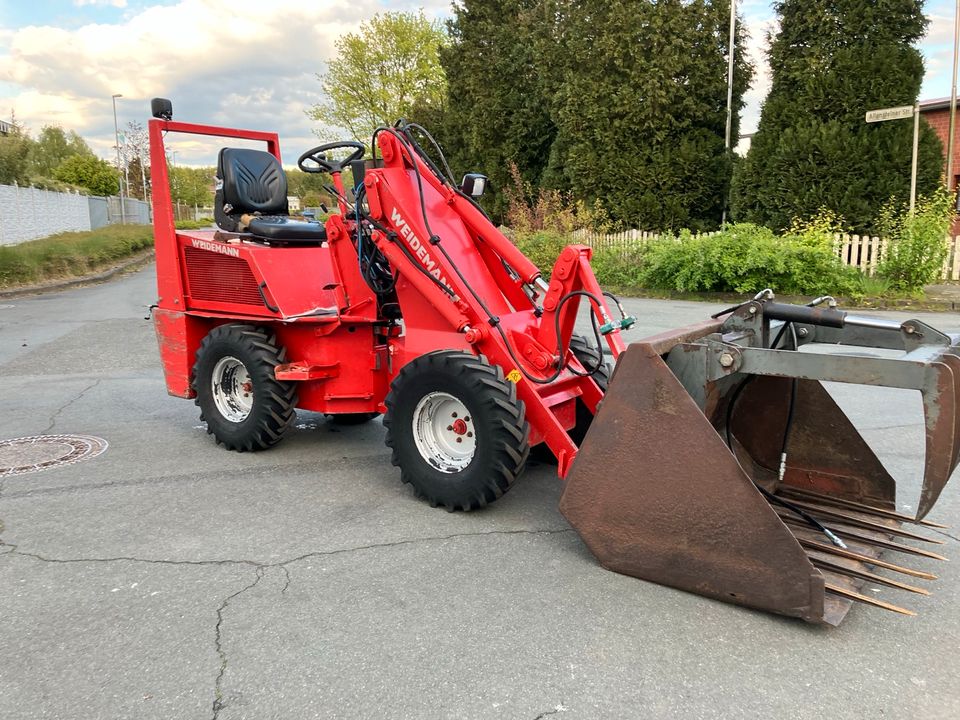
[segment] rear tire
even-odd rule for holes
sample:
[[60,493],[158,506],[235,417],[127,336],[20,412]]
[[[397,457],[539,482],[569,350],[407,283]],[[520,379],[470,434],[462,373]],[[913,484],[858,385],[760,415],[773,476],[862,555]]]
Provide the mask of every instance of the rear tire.
[[201,408],[201,421],[207,422],[207,432],[228,449],[241,452],[267,449],[280,441],[295,419],[295,408],[297,401],[295,384],[277,381],[274,368],[285,361],[285,351],[277,346],[275,337],[251,325],[230,324],[217,327],[204,338],[197,353],[193,373],[192,387],[196,393],[196,404]]
[[485,358],[458,351],[442,351],[419,357],[406,365],[393,382],[385,402],[387,410],[383,420],[387,431],[386,443],[392,450],[392,463],[401,469],[401,479],[412,486],[416,496],[449,510],[471,510],[483,507],[501,497],[523,471],[529,452],[528,431],[523,402],[516,398],[516,385],[505,380],[501,368],[490,365]]

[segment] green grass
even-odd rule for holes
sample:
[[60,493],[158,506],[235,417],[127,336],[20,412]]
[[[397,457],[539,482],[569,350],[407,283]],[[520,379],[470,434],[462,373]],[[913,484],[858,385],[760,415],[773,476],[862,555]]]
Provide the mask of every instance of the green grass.
[[215,224],[213,218],[202,218],[198,220],[184,220],[176,221],[175,226],[177,230],[187,230],[206,229],[211,227]]
[[68,232],[12,246],[0,246],[0,288],[9,288],[40,283],[53,280],[80,277],[105,269],[124,259],[151,247],[153,243],[153,227],[148,225],[113,225],[88,232]]

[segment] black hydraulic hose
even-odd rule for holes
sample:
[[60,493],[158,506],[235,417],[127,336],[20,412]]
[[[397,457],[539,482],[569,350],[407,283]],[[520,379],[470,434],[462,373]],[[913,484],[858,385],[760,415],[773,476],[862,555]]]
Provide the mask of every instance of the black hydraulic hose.
[[[408,123],[404,128],[412,128],[417,130],[423,134],[433,146],[442,162],[446,172],[446,177],[449,181],[450,188],[460,197],[469,203],[485,217],[489,221],[493,222],[486,210],[472,197],[463,192],[456,183],[455,178],[443,151],[439,144],[428,130],[415,123]],[[444,180],[443,176],[425,153],[421,153],[425,160],[436,172],[437,176]],[[489,177],[488,184],[490,184]]]
[[603,296],[610,298],[616,306],[621,316],[621,319],[626,319],[627,316],[625,311],[620,300],[617,296],[612,293],[608,291],[602,291]]
[[[582,377],[593,376],[603,368],[604,364],[602,353],[602,337],[597,322],[596,313],[591,302],[591,322],[595,341],[601,356],[592,368],[583,363],[586,371],[582,373],[567,365],[567,369],[573,374]],[[587,291],[580,290],[567,293],[558,304],[555,316],[555,325],[558,347],[557,354],[562,357],[562,347],[560,333],[560,311],[566,301],[576,296],[584,296],[599,304],[599,300],[594,294]]]
[[[813,527],[824,534],[835,546],[846,548],[845,543],[833,532],[808,513],[799,507],[771,493],[754,481],[755,488],[770,502],[775,503],[796,514]],[[734,408],[743,391],[754,379],[756,375],[751,375],[737,386],[727,405],[725,423],[725,437],[729,450],[735,455],[732,442],[731,422]],[[787,420],[781,450],[781,471],[779,476],[782,481],[782,474],[785,464],[785,458],[794,417],[798,385],[798,380],[793,377],[791,385],[791,393],[788,409]],[[791,330],[794,350],[798,349],[798,343],[796,333],[791,322],[785,322],[770,347],[775,348],[789,326]]]
[[[555,327],[555,334],[557,338],[557,349],[556,353],[561,359],[560,364],[551,375],[545,378],[537,378],[526,371],[515,353],[499,323],[491,323],[500,335],[507,350],[516,367],[524,376],[528,380],[536,384],[548,384],[554,382],[566,368],[573,374],[583,377],[595,375],[603,366],[602,352],[597,366],[591,369],[587,369],[587,373],[579,373],[562,361],[564,353],[561,340],[560,317],[560,311],[565,303],[574,296],[581,295],[587,296],[599,304],[599,300],[594,294],[582,290],[573,291],[562,297],[558,304],[554,319]],[[595,336],[598,340],[598,348],[601,341],[599,337],[599,330],[596,326],[596,322],[594,317]]]
[[[437,153],[443,165],[446,172],[446,178],[449,179],[451,186],[455,186],[455,181],[453,173],[439,144],[428,130],[422,126],[416,123],[407,123],[401,129],[413,140],[412,136],[409,135],[409,130],[415,130],[420,133],[430,142]],[[424,153],[420,153],[430,165],[434,165],[428,156]],[[439,177],[443,178],[443,173],[439,172],[439,168],[433,167]],[[414,140],[414,145],[417,145]]]
[[[425,206],[425,196],[421,174],[413,154],[422,155],[422,150],[418,153],[414,148],[418,147],[414,141],[394,128],[380,127],[375,130],[372,140],[375,148],[376,137],[382,132],[389,133],[397,139],[411,161],[417,182],[420,205],[425,228],[430,238],[430,242],[438,248],[463,285],[477,302],[487,317],[488,323],[497,331],[517,369],[530,381],[539,384],[548,384],[556,380],[566,367],[562,360],[564,353],[560,332],[560,311],[566,301],[575,296],[587,296],[601,307],[601,301],[592,293],[581,290],[569,292],[558,303],[555,318],[555,327],[557,338],[557,354],[561,359],[560,365],[552,375],[547,378],[537,378],[526,371],[516,355],[514,350],[501,326],[498,318],[492,314],[488,307],[463,274],[456,263],[443,246],[439,237],[433,233]],[[431,275],[414,260],[402,243],[397,243],[407,256],[427,275],[449,292],[448,288]],[[585,374],[569,369],[572,373],[581,376],[593,375],[601,369],[603,361],[601,353],[601,359],[596,367],[591,369]],[[593,324],[598,346],[602,343],[594,315]],[[592,304],[590,314],[594,314]],[[438,171],[437,176],[442,177]]]

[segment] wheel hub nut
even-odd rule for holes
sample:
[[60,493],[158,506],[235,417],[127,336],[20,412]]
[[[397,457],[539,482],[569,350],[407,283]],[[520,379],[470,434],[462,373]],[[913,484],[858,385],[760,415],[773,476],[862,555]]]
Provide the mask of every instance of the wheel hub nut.
[[467,433],[467,426],[466,422],[462,419],[458,419],[453,423],[452,428],[453,432],[458,435],[463,435]]

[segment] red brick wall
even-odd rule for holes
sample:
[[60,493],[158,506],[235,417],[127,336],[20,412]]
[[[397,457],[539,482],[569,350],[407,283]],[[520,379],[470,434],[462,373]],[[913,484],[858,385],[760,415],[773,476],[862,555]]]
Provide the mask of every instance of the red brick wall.
[[[927,122],[937,133],[943,145],[944,153],[944,172],[946,167],[946,152],[948,144],[949,124],[949,108],[929,111],[922,111],[922,116]],[[955,175],[960,175],[960,142],[957,141],[960,136],[960,112],[958,112],[958,121],[955,128],[955,133],[953,167]]]
[[[948,145],[949,129],[949,108],[921,112],[922,116],[935,131],[939,137],[943,146],[944,158],[944,163],[942,167],[942,172],[946,172],[946,154]],[[960,135],[960,108],[958,111],[954,131],[953,163],[954,187],[960,186]],[[960,215],[954,221],[950,231],[951,235],[960,235]]]

